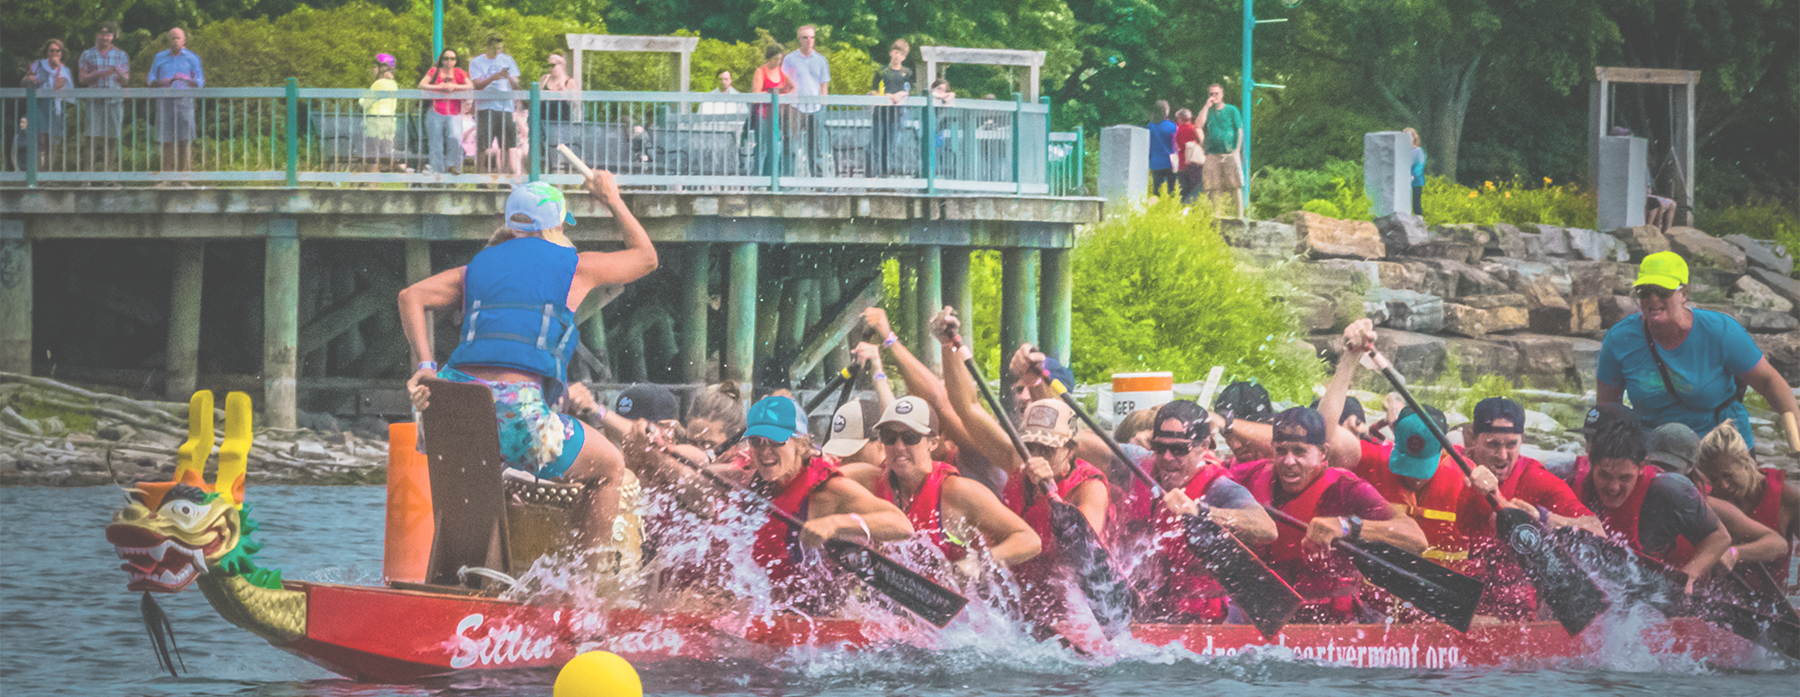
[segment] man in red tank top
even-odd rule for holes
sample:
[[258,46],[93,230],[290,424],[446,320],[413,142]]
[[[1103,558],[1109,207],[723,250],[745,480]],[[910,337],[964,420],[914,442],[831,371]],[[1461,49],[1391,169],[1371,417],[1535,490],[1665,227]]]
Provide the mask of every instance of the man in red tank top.
[[1764,561],[1741,541],[1736,545],[1745,563],[1756,562],[1762,564],[1776,583],[1785,588],[1790,581],[1791,553],[1796,538],[1800,536],[1800,488],[1786,480],[1784,471],[1777,468],[1759,468],[1733,423],[1724,423],[1702,439],[1693,474],[1697,484],[1707,489],[1712,500],[1731,506],[1776,533],[1781,544],[1777,552]]
[[1590,441],[1591,468],[1577,492],[1583,503],[1593,509],[1608,532],[1622,537],[1633,550],[1676,567],[1688,575],[1687,592],[1691,593],[1697,581],[1717,564],[1729,569],[1736,564],[1736,554],[1727,554],[1732,537],[1706,503],[1704,495],[1683,475],[1661,471],[1647,462],[1644,432],[1635,417],[1603,418]]
[[1350,560],[1330,547],[1338,538],[1379,540],[1416,553],[1424,550],[1427,544],[1420,526],[1408,516],[1396,516],[1379,492],[1349,470],[1327,465],[1327,424],[1318,412],[1306,407],[1295,407],[1277,414],[1271,427],[1275,454],[1274,459],[1242,464],[1231,472],[1234,479],[1245,485],[1259,502],[1279,509],[1307,523],[1305,532],[1283,524],[1276,539],[1261,556],[1300,593],[1304,601],[1295,622],[1341,623],[1359,620],[1363,614],[1358,597],[1363,579]]
[[1160,499],[1153,497],[1151,487],[1134,478],[1114,520],[1121,561],[1130,569],[1129,578],[1143,600],[1136,615],[1139,621],[1185,624],[1226,622],[1229,606],[1223,588],[1206,572],[1203,562],[1191,553],[1184,515],[1200,515],[1199,501],[1209,506],[1206,514],[1249,546],[1262,546],[1276,540],[1275,524],[1247,489],[1230,479],[1213,454],[1208,412],[1193,401],[1173,401],[1159,408],[1152,420],[1150,455],[1141,462],[1165,492]]
[[923,398],[908,395],[890,404],[873,427],[886,455],[881,466],[859,463],[843,465],[842,472],[906,513],[917,536],[922,536],[942,551],[944,559],[955,565],[969,558],[970,547],[984,548],[992,560],[1007,569],[1034,558],[1041,549],[1040,539],[1022,519],[1006,507],[987,487],[960,475],[955,465],[934,461],[931,454],[940,439],[937,417]]
[[1499,486],[1494,490],[1505,504],[1529,512],[1549,528],[1575,526],[1597,534],[1604,534],[1598,518],[1575,494],[1568,484],[1551,473],[1540,461],[1519,454],[1523,442],[1525,415],[1523,405],[1502,397],[1490,397],[1477,403],[1470,426],[1473,436],[1466,453],[1472,463],[1492,473]]

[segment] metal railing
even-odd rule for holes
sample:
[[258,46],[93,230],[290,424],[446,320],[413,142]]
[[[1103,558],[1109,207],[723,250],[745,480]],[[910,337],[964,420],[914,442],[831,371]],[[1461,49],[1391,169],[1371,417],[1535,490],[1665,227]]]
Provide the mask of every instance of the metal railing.
[[958,100],[949,105],[915,96],[896,103],[879,96],[796,97],[775,95],[662,92],[541,92],[534,83],[529,90],[446,93],[415,90],[301,89],[290,79],[285,87],[174,89],[0,89],[0,124],[6,124],[0,185],[124,185],[267,182],[280,186],[389,186],[460,187],[538,179],[566,185],[580,182],[554,148],[566,144],[591,166],[614,170],[623,185],[639,189],[774,190],[883,190],[1073,195],[1080,190],[1080,134],[1049,133],[1050,104],[1009,100]]
[[1052,132],[1049,139],[1048,158],[1048,186],[1050,196],[1085,196],[1085,142],[1083,129],[1078,126],[1074,132]]

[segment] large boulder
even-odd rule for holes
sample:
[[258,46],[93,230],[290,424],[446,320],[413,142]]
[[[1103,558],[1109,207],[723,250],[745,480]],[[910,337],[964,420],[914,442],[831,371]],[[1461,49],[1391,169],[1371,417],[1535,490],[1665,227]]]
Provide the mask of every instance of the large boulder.
[[1545,258],[1545,244],[1540,234],[1527,232],[1511,224],[1500,223],[1484,227],[1491,236],[1485,250],[1486,256],[1500,256],[1531,261],[1536,261]]
[[1543,253],[1551,257],[1569,258],[1573,256],[1573,251],[1570,246],[1569,237],[1564,228],[1545,224],[1525,224],[1518,226],[1523,230],[1536,233],[1541,241]]
[[1627,296],[1604,296],[1597,299],[1601,322],[1601,330],[1608,329],[1622,319],[1638,312],[1638,307],[1634,298]]
[[1340,331],[1337,301],[1331,298],[1310,293],[1299,293],[1285,298],[1301,323],[1312,333],[1323,333]]
[[1763,268],[1751,267],[1747,274],[1790,302],[1800,306],[1800,282],[1785,275]]
[[1512,287],[1482,269],[1466,264],[1446,261],[1445,265],[1456,263],[1455,267],[1446,266],[1446,268],[1454,268],[1458,274],[1457,297],[1463,297],[1512,293]]
[[1732,303],[1740,307],[1774,311],[1778,313],[1789,313],[1795,308],[1793,303],[1753,277],[1746,275],[1738,279],[1734,285],[1736,292],[1730,296]]
[[1570,283],[1570,294],[1577,297],[1584,296],[1597,297],[1618,294],[1628,294],[1635,280],[1637,268],[1633,265],[1608,261],[1570,261],[1567,266]]
[[1403,252],[1406,256],[1452,260],[1464,263],[1474,263],[1480,261],[1489,239],[1488,233],[1474,225],[1446,225],[1429,227],[1430,239],[1423,243],[1413,245]]
[[1579,384],[1583,381],[1576,369],[1573,341],[1588,341],[1566,337],[1535,334],[1517,334],[1493,339],[1516,350],[1520,353],[1520,373],[1528,386],[1543,389],[1561,389],[1569,383]]
[[1786,380],[1789,384],[1800,384],[1800,331],[1777,334],[1755,334],[1753,338],[1769,362]]
[[1372,222],[1340,220],[1305,211],[1294,212],[1296,233],[1301,242],[1301,249],[1314,258],[1380,259],[1387,255],[1378,230]]
[[1437,379],[1443,371],[1446,352],[1446,340],[1438,337],[1401,330],[1377,331],[1376,348],[1393,363],[1400,373],[1410,380],[1427,382]]
[[1519,368],[1520,352],[1516,349],[1500,342],[1466,338],[1446,338],[1446,350],[1460,369],[1462,382],[1473,383],[1486,375],[1515,375]]
[[1572,335],[1589,336],[1596,336],[1601,334],[1605,328],[1598,298],[1589,296],[1573,298],[1569,301],[1571,316],[1569,322],[1568,333]]
[[1374,292],[1374,308],[1365,307],[1367,315],[1384,314],[1385,318],[1378,323],[1382,326],[1414,332],[1435,333],[1443,330],[1445,319],[1444,303],[1441,297],[1409,290],[1382,288]]
[[1220,233],[1230,246],[1248,249],[1257,254],[1285,257],[1298,253],[1300,240],[1295,226],[1277,221],[1251,220],[1226,218],[1220,221]]
[[1725,314],[1735,319],[1750,333],[1780,333],[1800,329],[1800,320],[1786,313],[1729,304],[1695,304],[1696,307]]
[[1380,287],[1380,277],[1375,262],[1340,259],[1327,259],[1316,261],[1302,262],[1298,282],[1301,287],[1313,293],[1330,296],[1346,293],[1361,294],[1372,288]]
[[1398,212],[1378,218],[1374,222],[1388,256],[1403,254],[1412,247],[1430,242],[1433,238],[1422,217]]
[[1471,268],[1459,262],[1420,259],[1398,262],[1406,268],[1404,276],[1417,284],[1409,289],[1450,299],[1457,297],[1461,281],[1461,270]]
[[1747,264],[1745,253],[1735,245],[1709,235],[1692,227],[1676,226],[1668,229],[1664,234],[1672,250],[1683,256],[1691,267],[1719,271],[1728,274],[1744,274]]
[[1614,237],[1591,230],[1576,228],[1562,228],[1569,250],[1569,258],[1592,261],[1608,261],[1621,262],[1628,261],[1629,256],[1623,244]]
[[1513,288],[1520,288],[1541,276],[1549,276],[1559,292],[1566,296],[1571,292],[1567,261],[1557,259],[1551,259],[1544,261],[1530,261],[1504,257],[1489,257],[1479,267],[1497,280]]
[[1482,338],[1492,334],[1521,330],[1528,327],[1529,315],[1525,308],[1517,306],[1503,306],[1484,308],[1454,303],[1445,303],[1443,333],[1472,338]]
[[1791,275],[1793,270],[1793,260],[1786,255],[1778,254],[1766,243],[1741,234],[1733,234],[1720,238],[1742,251],[1749,265],[1771,270],[1784,275]]
[[1608,234],[1624,244],[1629,255],[1629,260],[1638,261],[1649,254],[1670,250],[1670,243],[1657,226],[1641,225],[1612,230]]

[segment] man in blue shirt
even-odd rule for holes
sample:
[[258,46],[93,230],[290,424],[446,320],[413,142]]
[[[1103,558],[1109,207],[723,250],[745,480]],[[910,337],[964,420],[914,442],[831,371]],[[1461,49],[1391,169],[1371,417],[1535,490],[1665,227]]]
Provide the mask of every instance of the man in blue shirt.
[[1709,432],[1726,419],[1732,419],[1747,444],[1755,444],[1739,384],[1756,389],[1779,414],[1800,413],[1790,386],[1772,366],[1741,324],[1724,313],[1689,307],[1685,289],[1689,275],[1687,263],[1675,252],[1659,252],[1645,257],[1633,291],[1641,312],[1622,319],[1606,332],[1597,368],[1597,401],[1603,403],[1619,403],[1628,392],[1635,412],[1651,428],[1666,423],[1683,423],[1698,433]]
[[[786,145],[788,161],[798,176],[826,177],[832,175],[830,144],[821,115],[824,105],[799,103],[792,107],[796,132],[790,135]],[[782,68],[793,80],[796,88],[793,94],[798,97],[824,96],[829,94],[830,67],[826,58],[816,50],[816,27],[809,24],[797,29],[798,48],[783,59]]]
[[[191,171],[191,143],[195,136],[195,100],[191,98],[165,98],[157,100],[157,127],[158,141],[162,144],[161,171]],[[148,85],[153,88],[192,89],[205,87],[205,79],[201,61],[197,54],[185,49],[186,31],[178,26],[168,32],[170,50],[156,53],[147,77]]]
[[1154,107],[1155,120],[1146,125],[1150,132],[1149,165],[1152,180],[1151,195],[1174,194],[1176,177],[1175,138],[1178,126],[1169,118],[1171,110],[1169,102],[1165,100],[1157,100]]

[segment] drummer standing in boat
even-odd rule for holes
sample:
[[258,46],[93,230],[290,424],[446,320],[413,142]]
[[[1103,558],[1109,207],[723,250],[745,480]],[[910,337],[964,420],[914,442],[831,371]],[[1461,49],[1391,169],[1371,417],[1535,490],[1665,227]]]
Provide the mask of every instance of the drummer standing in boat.
[[[402,325],[418,365],[407,386],[415,409],[429,407],[430,391],[421,381],[432,377],[487,386],[493,394],[502,456],[508,466],[543,478],[585,483],[582,520],[586,543],[595,546],[609,539],[618,510],[624,470],[620,451],[598,431],[559,411],[566,391],[566,367],[578,340],[573,311],[595,287],[633,282],[658,268],[658,256],[647,233],[624,203],[612,173],[596,169],[587,179],[584,187],[609,208],[622,233],[626,248],[615,252],[578,252],[563,230],[574,223],[561,190],[541,181],[514,188],[506,203],[504,224],[469,264],[441,272],[400,291],[398,298]],[[460,311],[463,318],[458,345],[442,367],[436,364],[425,312]]]

